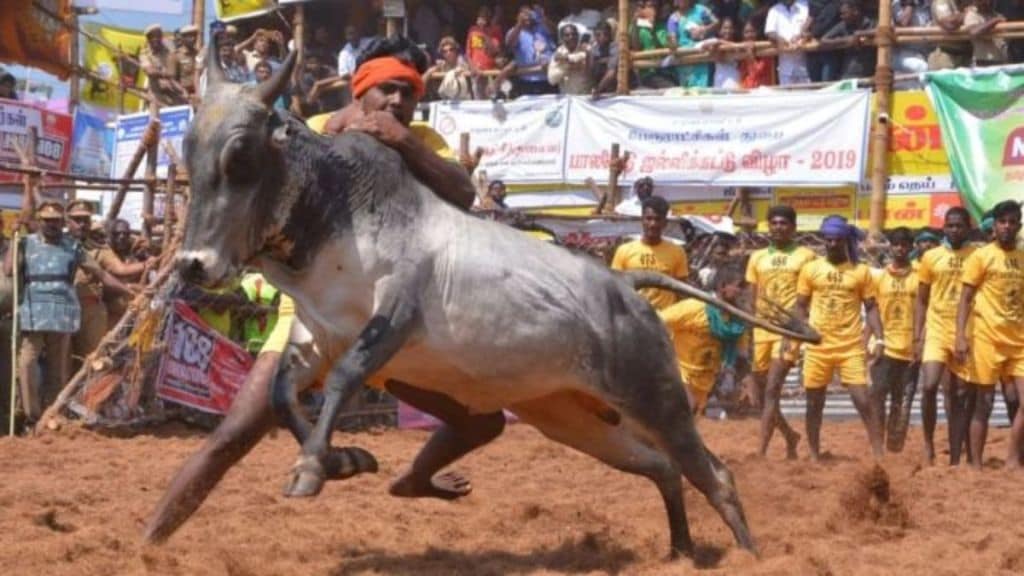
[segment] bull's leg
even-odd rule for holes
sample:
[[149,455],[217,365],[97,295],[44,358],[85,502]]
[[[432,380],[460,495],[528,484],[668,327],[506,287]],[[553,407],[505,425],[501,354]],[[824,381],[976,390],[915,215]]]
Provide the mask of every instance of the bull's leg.
[[[311,342],[301,344],[290,342],[284,353],[272,386],[271,403],[278,420],[289,429],[300,445],[307,441],[312,431],[312,427],[298,401],[298,391],[308,388],[315,378],[322,359],[314,350]],[[323,464],[325,475],[327,479],[344,479],[363,473],[373,473],[378,471],[378,463],[371,453],[358,447],[339,447],[330,449],[326,455]]]
[[601,413],[592,409],[595,404],[603,404],[599,399],[581,404],[578,393],[564,391],[531,401],[515,405],[509,408],[525,422],[537,427],[545,436],[590,455],[619,470],[648,478],[656,485],[664,503],[669,523],[671,544],[670,554],[673,558],[680,554],[691,556],[694,548],[687,522],[680,473],[672,458],[657,447],[639,437],[631,423],[622,422],[617,418],[602,417]]
[[490,442],[502,433],[505,425],[505,418],[502,412],[486,414],[471,414],[467,408],[445,395],[420,389],[398,381],[388,381],[387,390],[402,401],[441,420],[443,425],[434,432],[410,466],[391,486],[389,490],[392,495],[402,497],[432,497],[449,500],[470,494],[472,487],[468,479],[454,472],[438,475],[441,470],[473,450]]
[[292,470],[292,476],[285,490],[285,495],[295,497],[309,497],[318,494],[326,477],[325,458],[328,453],[330,436],[341,407],[359,388],[368,376],[385,364],[403,345],[411,331],[418,316],[414,298],[408,296],[406,292],[412,281],[404,284],[393,278],[387,283],[395,288],[389,291],[385,285],[375,314],[363,329],[356,341],[332,369],[328,377],[325,402],[315,428],[303,444],[302,455]]

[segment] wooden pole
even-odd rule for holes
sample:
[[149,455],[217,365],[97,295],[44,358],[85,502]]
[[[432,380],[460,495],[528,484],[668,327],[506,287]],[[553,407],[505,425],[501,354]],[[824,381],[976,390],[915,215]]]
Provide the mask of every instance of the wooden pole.
[[[26,174],[23,175],[23,195],[19,219],[21,223],[26,224],[32,221],[36,207],[36,195],[35,186],[38,175]],[[38,130],[34,127],[29,128],[27,144],[24,148],[16,144],[15,147],[17,153],[22,164],[31,167],[36,167],[36,152],[38,140]]]
[[629,31],[630,19],[629,0],[618,0],[618,21],[617,40],[619,52],[617,70],[617,86],[616,93],[619,95],[627,95],[629,92],[629,79],[631,67],[631,60],[629,42]]
[[292,81],[293,85],[298,86],[300,84],[304,62],[304,40],[305,34],[304,29],[305,25],[304,6],[302,3],[296,5],[293,17],[293,36],[294,48],[297,53],[297,60],[293,70]]
[[80,101],[80,81],[79,68],[80,52],[78,28],[78,13],[75,7],[72,5],[69,21],[71,31],[70,52],[70,59],[72,66],[69,78],[69,112],[73,115]]
[[890,136],[891,95],[893,80],[893,74],[891,64],[891,49],[893,37],[891,6],[890,0],[879,0],[879,19],[876,33],[877,61],[875,73],[876,99],[875,117],[872,126],[872,150],[871,198],[869,217],[869,237],[871,241],[880,240],[885,224],[885,213],[888,179],[888,163]]
[[11,368],[9,392],[8,435],[13,437],[15,433],[15,417],[17,393],[19,389],[18,382],[19,373],[18,348],[19,325],[18,304],[20,298],[19,291],[20,273],[18,252],[20,240],[20,230],[16,227],[12,235],[12,242],[9,249],[12,253],[12,294],[13,298],[12,305],[11,352]]
[[204,44],[205,28],[205,8],[206,0],[193,0],[192,20],[192,24],[196,26],[198,30],[197,39],[197,49],[201,52]]
[[147,242],[151,242],[154,214],[154,208],[158,158],[159,154],[160,127],[159,114],[159,105],[154,101],[150,101],[150,123],[156,126],[154,136],[147,146],[145,175],[146,185],[143,197],[142,217],[143,221],[143,235]]
[[149,147],[150,142],[157,141],[160,128],[158,120],[151,119],[133,156],[125,170],[123,179],[112,202],[105,219],[109,223],[116,219],[126,197],[130,182]]
[[618,183],[620,172],[618,168],[618,162],[620,155],[620,147],[619,143],[612,143],[611,148],[611,156],[609,164],[608,194],[609,202],[604,206],[606,212],[614,212],[615,207],[619,205],[621,201],[621,194]]
[[175,205],[176,181],[177,164],[173,161],[168,165],[165,189],[165,196],[162,238],[165,250],[170,246],[170,238],[173,237],[174,229],[177,217]]

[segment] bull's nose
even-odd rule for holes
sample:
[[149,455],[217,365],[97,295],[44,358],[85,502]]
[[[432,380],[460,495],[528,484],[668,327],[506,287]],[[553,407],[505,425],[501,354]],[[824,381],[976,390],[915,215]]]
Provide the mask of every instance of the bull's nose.
[[205,275],[205,267],[201,257],[195,254],[186,253],[178,256],[176,264],[177,269],[180,275],[185,281],[198,284],[203,282]]

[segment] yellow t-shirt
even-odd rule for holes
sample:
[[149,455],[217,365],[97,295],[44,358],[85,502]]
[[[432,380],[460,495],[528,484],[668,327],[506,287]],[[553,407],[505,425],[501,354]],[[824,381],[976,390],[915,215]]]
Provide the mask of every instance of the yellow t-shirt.
[[885,355],[896,359],[908,361],[912,359],[913,325],[918,286],[916,266],[912,266],[910,270],[905,270],[895,274],[891,268],[873,271],[873,279],[880,317],[884,334]]
[[[772,248],[761,249],[754,252],[749,260],[746,272],[746,281],[757,287],[758,300],[757,307],[758,315],[769,316],[772,310],[761,299],[766,298],[788,310],[792,309],[796,300],[796,285],[799,274],[804,265],[816,259],[816,254],[808,248],[798,246],[788,251],[782,251]],[[760,329],[754,329],[754,342],[775,341],[781,339],[779,335]]]
[[[414,121],[409,126],[409,130],[425,145],[443,159],[455,162],[457,158],[454,152],[448,145],[442,136],[438,133],[428,124],[424,122]],[[307,119],[306,123],[308,127],[318,133],[323,134],[326,123],[334,113],[326,113],[313,116]]]
[[[653,246],[645,244],[641,239],[629,242],[618,247],[615,253],[610,268],[617,270],[652,270],[685,281],[689,274],[688,262],[685,250],[671,242],[663,240],[658,244]],[[647,299],[656,310],[661,310],[675,303],[677,299],[676,295],[669,291],[649,288],[639,290],[641,295]]]
[[822,344],[807,347],[809,351],[828,352],[847,352],[861,345],[863,326],[861,313],[863,301],[876,297],[870,271],[866,265],[847,262],[836,265],[821,257],[805,265],[798,276],[797,295],[811,298],[809,323],[822,337]]
[[[685,381],[691,384],[710,381],[713,385],[715,375],[721,364],[721,343],[711,334],[705,303],[691,298],[676,303],[658,311],[659,316],[668,329],[672,338],[680,371]],[[705,377],[711,375],[710,379]]]
[[996,243],[991,243],[973,252],[965,261],[962,273],[962,282],[977,288],[973,310],[974,322],[974,335],[992,344],[1024,348],[1024,251],[1017,249],[1005,251]]
[[922,256],[918,270],[919,283],[931,286],[929,304],[926,316],[926,329],[929,334],[951,342],[954,336],[956,315],[961,289],[961,272],[965,260],[975,251],[975,247],[966,244],[956,251],[944,246],[938,246],[928,251]]

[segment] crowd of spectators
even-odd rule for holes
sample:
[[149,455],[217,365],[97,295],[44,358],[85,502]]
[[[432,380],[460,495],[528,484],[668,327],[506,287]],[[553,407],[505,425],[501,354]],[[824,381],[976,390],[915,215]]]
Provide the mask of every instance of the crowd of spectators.
[[[875,69],[876,49],[870,42],[877,25],[877,5],[861,0],[634,0],[626,24],[632,54],[662,50],[635,58],[629,81],[631,88],[743,89],[871,77]],[[447,3],[440,0],[417,1],[407,23],[407,31],[435,61],[425,74],[429,98],[451,100],[512,98],[522,95],[563,93],[595,96],[614,91],[617,83],[618,39],[617,3],[609,2],[601,11],[586,6],[582,0],[547,1],[521,5],[515,13],[507,13],[501,3],[480,6],[472,23],[460,30]],[[990,33],[997,23],[1024,18],[1024,0],[892,0],[893,27],[936,27],[945,32],[967,32],[972,40],[924,41],[895,47],[892,67],[896,73],[914,73],[961,66],[987,66],[1024,61],[1024,41],[993,38]],[[350,99],[346,84],[354,70],[356,54],[375,37],[386,33],[382,16],[365,29],[349,23],[340,38],[331,36],[327,25],[314,23],[305,42],[305,56],[294,86],[278,105],[308,116],[340,107]],[[203,86],[203,55],[196,50],[197,29],[189,25],[176,31],[170,44],[157,24],[146,29],[147,43],[140,60],[160,101],[168,105],[189,102]],[[243,37],[233,25],[218,30],[221,62],[230,81],[256,83],[277,68],[293,43],[279,30],[260,28]],[[779,50],[776,56],[759,55],[755,42],[771,42]],[[690,49],[688,61],[668,53],[676,48]],[[692,63],[694,53],[707,61]]]

